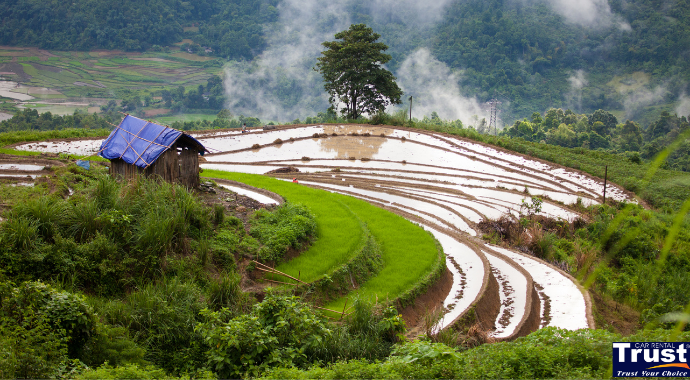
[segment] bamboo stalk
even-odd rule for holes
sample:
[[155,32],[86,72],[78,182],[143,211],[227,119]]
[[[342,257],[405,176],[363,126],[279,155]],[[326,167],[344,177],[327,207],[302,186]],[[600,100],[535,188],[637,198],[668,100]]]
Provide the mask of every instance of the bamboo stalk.
[[289,285],[294,286],[296,286],[296,284],[294,284],[278,281],[275,280],[265,279],[267,281],[277,283]]
[[342,311],[340,319],[341,321],[343,317],[345,312],[345,309],[347,305],[348,300],[346,299],[343,309],[343,313]]
[[257,269],[276,274],[281,275],[299,282],[303,284],[307,284],[306,283],[296,278],[279,271],[264,264],[258,262],[254,260],[251,261],[268,269],[269,270],[258,268]]
[[314,308],[321,310],[329,311],[336,314],[340,314],[342,313],[334,310],[329,309],[316,306],[311,306]]

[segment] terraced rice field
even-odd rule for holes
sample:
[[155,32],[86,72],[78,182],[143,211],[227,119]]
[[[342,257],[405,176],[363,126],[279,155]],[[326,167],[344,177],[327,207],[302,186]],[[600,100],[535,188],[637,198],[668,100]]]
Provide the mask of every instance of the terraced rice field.
[[[243,135],[237,131],[215,131],[195,135],[213,153],[206,155],[201,168],[244,173],[262,174],[282,168],[291,168],[289,172],[268,174],[290,182],[295,178],[301,185],[353,196],[396,213],[430,231],[443,247],[454,282],[441,306],[445,315],[436,327],[444,329],[472,309],[484,326],[490,328],[497,339],[510,339],[547,326],[556,326],[569,329],[592,328],[591,303],[587,294],[570,275],[539,259],[506,249],[488,245],[480,239],[477,224],[485,218],[495,219],[505,214],[520,215],[522,202],[531,202],[531,197],[537,195],[544,198],[542,214],[573,221],[579,215],[566,205],[581,202],[586,205],[599,203],[603,188],[603,180],[569,169],[490,146],[437,133],[400,128],[350,125],[284,127],[270,131],[253,130]],[[609,184],[606,195],[620,201],[636,201],[617,185]],[[98,150],[97,143],[68,142],[81,153]],[[58,149],[54,144],[27,144],[19,149]]]

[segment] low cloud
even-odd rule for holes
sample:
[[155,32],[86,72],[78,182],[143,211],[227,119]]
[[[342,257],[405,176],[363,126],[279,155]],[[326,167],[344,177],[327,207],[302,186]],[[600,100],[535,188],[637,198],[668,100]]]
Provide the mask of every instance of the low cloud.
[[624,31],[628,31],[632,30],[630,25],[620,16],[613,13],[607,0],[581,0],[577,1],[569,0],[545,0],[552,10],[564,17],[568,22],[595,29],[606,27],[613,25]]
[[681,116],[685,116],[690,119],[690,97],[688,97],[684,92],[679,98],[679,103],[675,110],[676,114],[680,117]]
[[274,30],[267,31],[268,41],[268,48],[252,62],[236,62],[226,68],[225,88],[228,101],[228,107],[233,113],[259,117],[263,120],[288,121],[325,111],[328,107],[328,96],[324,89],[320,75],[312,69],[323,48],[321,42],[333,40],[335,33],[346,29],[350,24],[343,4],[296,0],[285,0],[279,5],[280,21]]
[[582,106],[582,88],[587,86],[588,82],[585,77],[585,74],[583,70],[576,70],[566,79],[570,84],[570,90],[567,95],[569,108],[577,112],[581,112]]
[[[266,121],[289,121],[323,112],[329,107],[327,94],[324,89],[321,76],[312,69],[323,48],[322,41],[333,41],[335,33],[347,29],[351,23],[349,15],[349,0],[326,2],[315,0],[283,0],[278,7],[280,18],[278,23],[265,33],[268,39],[268,48],[252,62],[233,62],[226,69],[225,89],[228,100],[227,106],[234,114],[258,117]],[[429,27],[442,18],[442,12],[449,0],[442,0],[431,3],[424,3],[417,0],[372,0],[364,9],[374,19],[385,21],[391,20],[415,27],[413,33],[421,27]]]
[[374,0],[369,3],[369,9],[371,14],[376,21],[397,21],[407,25],[426,26],[429,24],[437,22],[442,19],[444,9],[451,0],[442,0],[427,2],[422,2],[418,0]]
[[623,103],[626,113],[626,118],[633,118],[642,108],[661,102],[667,92],[666,86],[658,86],[652,89],[649,89],[645,87],[641,87],[632,92],[624,99]]
[[406,58],[396,74],[399,85],[405,93],[405,99],[413,95],[413,104],[412,111],[413,117],[420,118],[428,116],[433,112],[437,112],[440,118],[446,120],[460,119],[465,125],[475,125],[478,119],[485,118],[489,121],[488,112],[475,98],[469,98],[462,95],[459,84],[460,77],[449,69],[446,65],[433,57],[428,49],[423,48],[417,50]]

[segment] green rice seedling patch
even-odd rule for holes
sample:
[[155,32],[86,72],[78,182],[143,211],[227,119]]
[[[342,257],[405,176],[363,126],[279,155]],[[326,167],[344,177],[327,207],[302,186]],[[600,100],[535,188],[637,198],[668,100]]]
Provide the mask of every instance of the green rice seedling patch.
[[317,239],[308,250],[290,261],[279,265],[277,269],[295,277],[300,276],[302,281],[311,282],[334,270],[349,260],[357,251],[363,232],[362,226],[357,218],[341,200],[342,196],[258,175],[234,173],[212,170],[206,170],[202,175],[208,177],[228,179],[242,182],[260,188],[275,192],[283,196],[288,201],[305,205],[315,217],[317,224]]
[[201,121],[205,120],[212,121],[216,119],[216,114],[211,114],[192,113],[188,114],[183,114],[171,116],[167,116],[157,117],[156,119],[161,122],[167,124],[171,124],[177,121],[186,122],[192,122]]
[[20,63],[20,64],[23,68],[24,72],[28,75],[32,76],[36,76],[40,74],[39,73],[38,70],[28,63]]
[[39,152],[35,152],[18,150],[14,149],[4,148],[0,148],[0,154],[6,154],[20,156],[39,156],[42,154]]
[[[363,222],[376,239],[381,249],[384,265],[380,272],[347,296],[334,301],[327,306],[336,310],[342,309],[346,302],[351,305],[355,297],[369,301],[393,300],[410,290],[432,270],[440,258],[434,238],[420,227],[395,214],[376,207],[364,201],[352,197],[309,188],[304,186],[257,175],[233,173],[211,170],[206,170],[203,176],[231,179],[278,193],[288,200],[307,205],[317,218],[317,222],[321,223],[318,215],[323,212],[332,213],[338,203],[338,210],[344,207],[355,215]],[[335,225],[333,233],[341,235],[351,235],[353,231],[348,231],[341,225]],[[319,228],[332,228],[331,226],[319,224]],[[318,252],[328,258],[329,252]],[[326,236],[319,235],[320,240],[327,240]],[[296,259],[287,264],[297,263]],[[334,246],[330,243],[323,243],[329,246]],[[338,236],[340,240],[346,236]],[[305,279],[304,271],[301,278]],[[300,265],[301,270],[306,269]]]
[[432,236],[420,227],[397,215],[381,209],[361,200],[351,197],[342,196],[345,204],[356,214],[362,218],[380,245],[384,264],[382,270],[375,276],[361,286],[358,290],[325,306],[334,310],[342,310],[346,303],[352,305],[355,298],[359,298],[370,302],[378,301],[394,300],[413,287],[433,270],[435,263],[439,260],[439,256],[435,240]]
[[82,67],[88,67],[82,63],[78,61],[76,61],[72,60],[74,61],[69,61],[69,64],[73,66]]
[[201,56],[184,52],[178,52],[180,53],[175,53],[171,54],[171,56],[180,58],[191,61],[199,62],[203,62],[215,59],[214,57]]
[[52,82],[56,82],[62,84],[71,84],[75,81],[79,81],[81,79],[78,75],[66,70],[63,70],[58,73],[54,73],[46,70],[41,70],[40,75],[47,80]]

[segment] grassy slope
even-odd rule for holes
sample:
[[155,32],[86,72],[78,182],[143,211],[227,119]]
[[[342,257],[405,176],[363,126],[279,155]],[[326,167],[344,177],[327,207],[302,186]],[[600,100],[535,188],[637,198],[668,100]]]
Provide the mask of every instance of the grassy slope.
[[[333,269],[344,262],[342,254],[334,254],[333,250],[343,249],[342,244],[337,242],[349,237],[353,248],[359,240],[359,235],[354,235],[352,231],[361,231],[357,225],[357,218],[351,217],[350,226],[331,219],[340,213],[340,206],[348,210],[365,223],[380,245],[384,267],[381,272],[348,296],[330,303],[330,307],[341,308],[348,298],[359,296],[373,301],[377,297],[381,299],[394,299],[417,283],[432,267],[438,256],[434,239],[421,228],[392,213],[378,208],[355,198],[314,189],[258,175],[233,173],[211,170],[205,170],[204,176],[235,180],[278,193],[289,201],[307,205],[316,218],[320,229],[320,238],[313,247],[299,258],[302,271],[302,279],[307,280],[302,263]],[[296,274],[293,263],[299,263],[296,259],[278,268],[292,274]],[[319,269],[321,274],[328,273],[328,270]],[[330,242],[328,238],[337,239]]]

